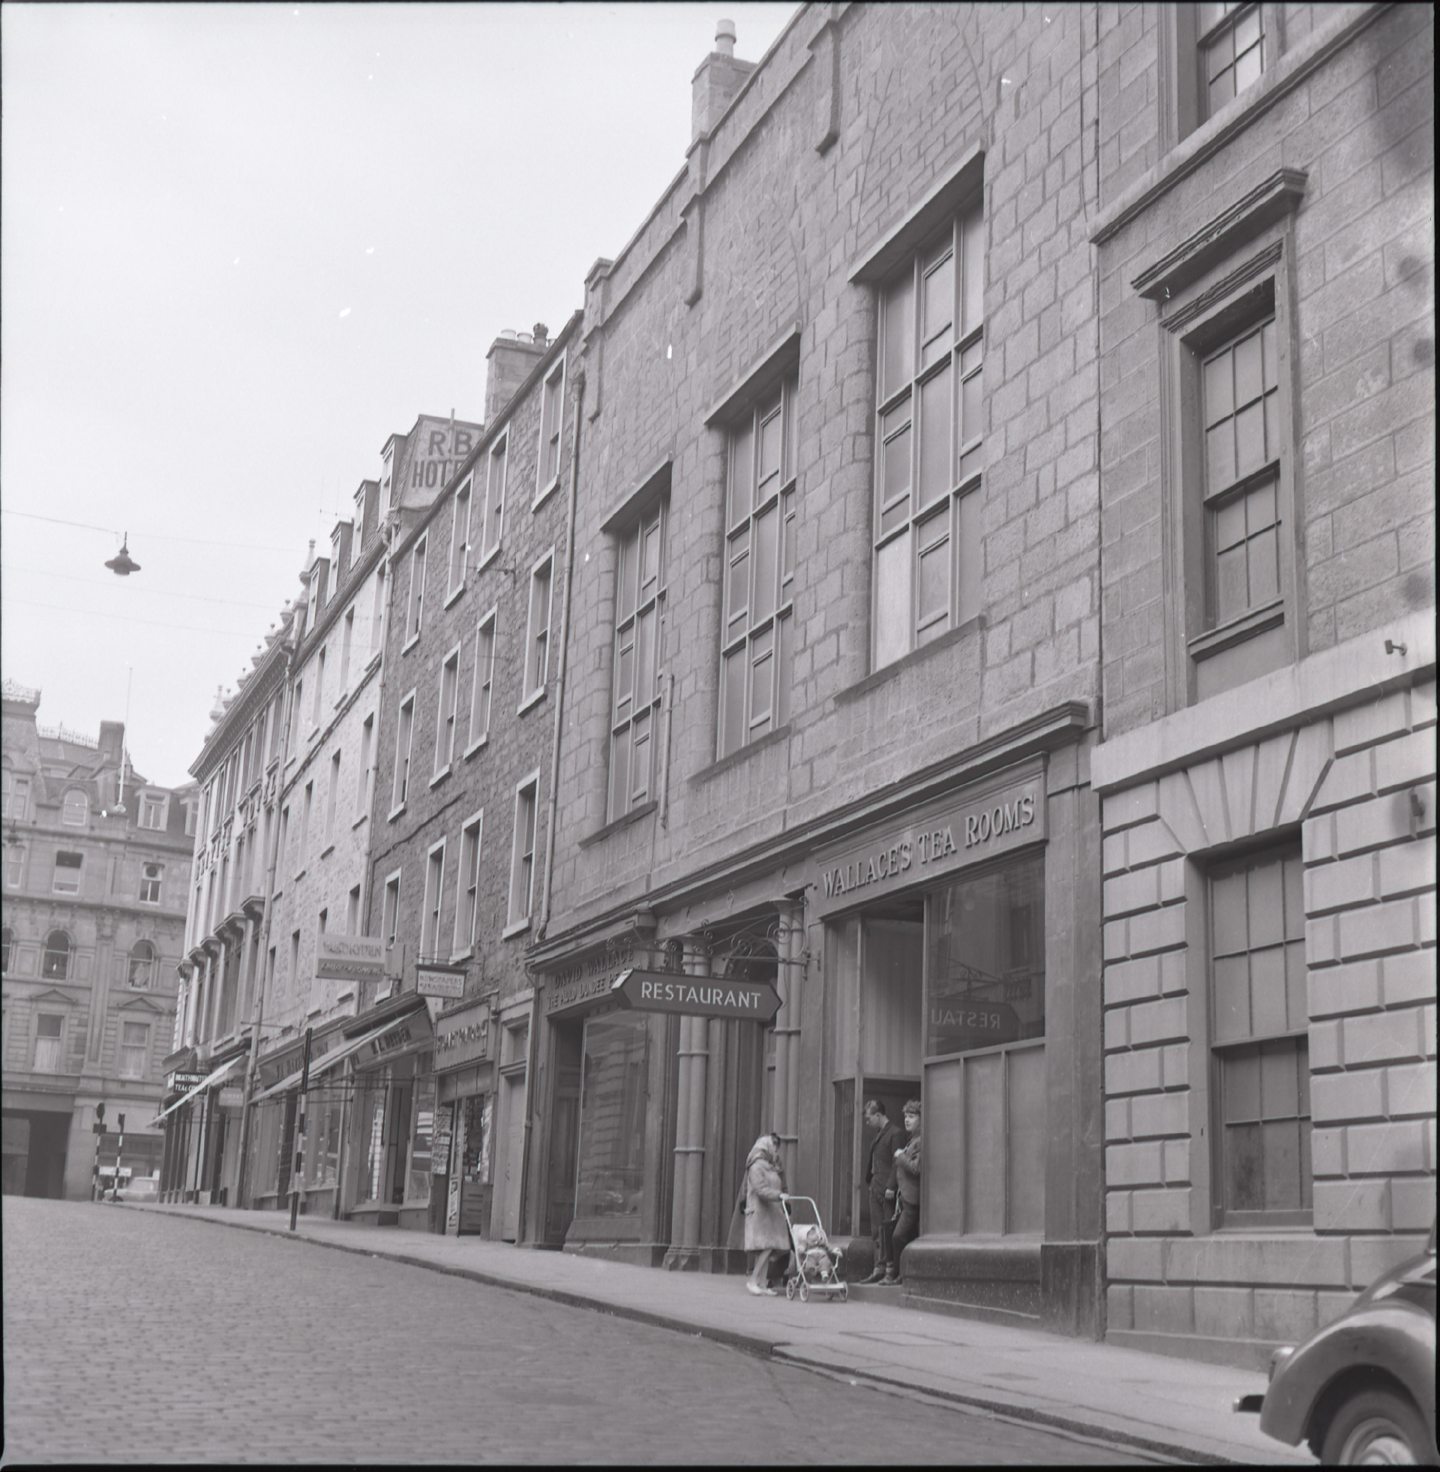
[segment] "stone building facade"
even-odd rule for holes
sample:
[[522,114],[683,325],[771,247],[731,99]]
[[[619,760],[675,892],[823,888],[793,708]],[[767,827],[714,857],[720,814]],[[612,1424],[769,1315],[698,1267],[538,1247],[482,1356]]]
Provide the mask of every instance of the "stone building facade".
[[[531,953],[541,983],[538,1118],[526,1235],[552,1246],[710,1271],[735,1266],[726,1234],[745,1152],[762,1128],[781,1134],[789,1187],[814,1197],[856,1271],[871,1261],[861,1102],[925,1101],[922,1235],[904,1257],[907,1296],[1080,1333],[1100,1332],[1102,1159],[1098,804],[1088,780],[1099,684],[1098,324],[1086,218],[1095,211],[1096,17],[1091,7],[873,7],[839,4],[802,7],[758,66],[738,61],[725,31],[695,77],[695,129],[685,167],[617,259],[597,262],[586,288],[581,491],[549,924]],[[614,986],[654,973],[724,980],[705,995],[778,996],[774,1022],[620,1008]]]
[[1333,1317],[1382,1269],[1417,1250],[1435,1212],[1435,771],[1433,15],[1426,7],[1267,5],[1235,7],[1102,6],[1099,12],[1101,209],[1091,228],[1099,263],[1104,739],[1090,765],[1102,801],[1108,1333],[1113,1341],[1251,1363]]
[[545,329],[502,335],[490,349],[485,428],[428,510],[396,521],[386,554],[389,599],[369,840],[368,929],[386,947],[386,986],[356,1021],[374,1037],[351,1063],[350,1168],[343,1205],[350,1217],[515,1240],[519,1234],[528,1098],[532,988],[524,963],[538,913],[552,783],[577,422],[572,378],[579,326],[578,312],[552,341]]
[[41,693],[6,683],[3,694],[3,934],[0,938],[0,969],[3,973],[4,1192],[81,1200],[91,1195],[96,1161],[109,1173],[115,1169],[122,1113],[125,1133],[121,1175],[152,1176],[160,1172],[162,1139],[153,1122],[162,1098],[162,1063],[173,1033],[176,999],[175,969],[182,953],[195,789],[167,789],[148,782],[129,765],[123,722],[102,722],[98,741],[72,731],[36,725]]

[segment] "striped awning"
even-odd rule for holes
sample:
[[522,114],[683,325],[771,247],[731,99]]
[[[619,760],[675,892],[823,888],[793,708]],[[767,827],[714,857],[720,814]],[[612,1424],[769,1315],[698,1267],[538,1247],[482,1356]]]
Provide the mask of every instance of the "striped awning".
[[163,1110],[149,1123],[153,1126],[158,1123],[168,1115],[189,1102],[198,1094],[211,1087],[226,1076],[243,1061],[246,1055],[242,1053],[231,1058],[205,1077]]

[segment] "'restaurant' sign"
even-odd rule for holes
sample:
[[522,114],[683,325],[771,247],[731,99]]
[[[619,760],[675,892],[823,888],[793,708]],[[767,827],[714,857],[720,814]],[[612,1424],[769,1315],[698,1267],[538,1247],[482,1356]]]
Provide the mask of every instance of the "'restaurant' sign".
[[765,982],[640,970],[631,968],[622,972],[612,983],[612,994],[630,1008],[637,1010],[671,1012],[715,1018],[736,1018],[769,1022],[779,1010],[781,1000],[774,988]]
[[318,939],[315,972],[316,978],[344,981],[380,980],[383,975],[385,952],[384,940],[378,937],[352,936],[327,932]]
[[987,794],[937,806],[899,827],[862,843],[821,855],[816,910],[822,915],[928,880],[1045,837],[1044,777],[1038,774]]

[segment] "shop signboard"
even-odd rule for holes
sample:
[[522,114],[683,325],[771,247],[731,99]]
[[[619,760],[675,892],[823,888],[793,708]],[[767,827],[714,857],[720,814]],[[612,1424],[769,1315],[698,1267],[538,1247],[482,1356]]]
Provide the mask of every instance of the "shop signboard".
[[669,1012],[713,1018],[733,1018],[770,1022],[781,1006],[779,995],[768,982],[652,971],[630,968],[621,973],[612,984],[612,994],[633,1010]]
[[425,963],[416,965],[416,992],[421,996],[455,999],[463,998],[466,975],[466,967]]
[[317,979],[358,982],[381,980],[384,974],[385,946],[383,939],[376,937],[353,936],[328,932],[318,939],[315,969]]
[[395,1054],[406,1052],[428,1041],[429,1025],[424,1012],[410,1014],[399,1020],[391,1027],[365,1042],[358,1061],[371,1062]]
[[168,1085],[169,1090],[174,1093],[183,1093],[199,1085],[208,1075],[203,1072],[187,1072],[174,1072],[169,1076]]
[[217,1104],[220,1108],[231,1109],[240,1109],[243,1104],[243,1088],[238,1085],[222,1087],[218,1092]]
[[488,1002],[482,1002],[441,1018],[435,1023],[435,1072],[449,1071],[488,1058],[490,1033],[490,1007]]
[[823,916],[928,881],[1045,838],[1044,774],[1038,774],[980,794],[950,799],[860,842],[824,852],[816,858],[820,874],[815,909]]

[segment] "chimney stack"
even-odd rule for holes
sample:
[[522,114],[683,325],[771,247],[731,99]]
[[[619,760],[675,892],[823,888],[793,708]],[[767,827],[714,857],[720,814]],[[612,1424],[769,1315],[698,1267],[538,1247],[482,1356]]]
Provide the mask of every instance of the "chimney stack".
[[737,34],[734,21],[722,18],[717,24],[714,49],[702,62],[692,80],[692,144],[712,130],[757,64],[741,60],[734,55]]
[[[519,386],[545,352],[545,343],[526,333],[505,330],[492,344],[487,354],[487,379],[485,397],[484,422],[488,426],[514,395]],[[545,332],[543,324],[536,324],[536,334]]]
[[546,324],[538,322],[533,325],[532,336],[535,344],[543,351],[548,347],[548,329]]

